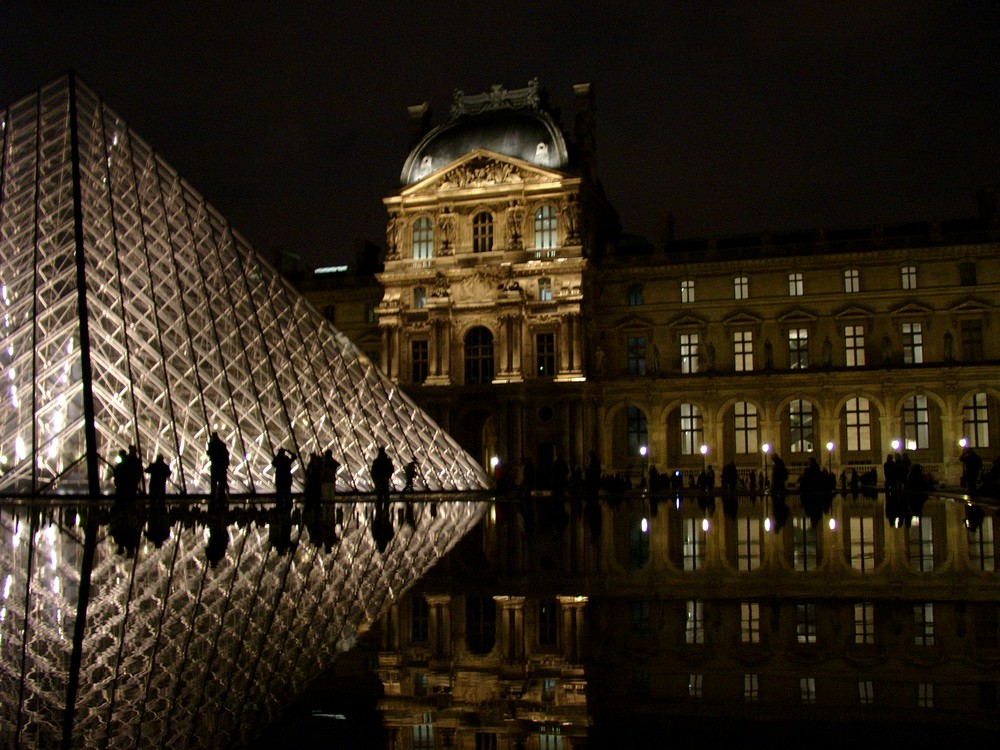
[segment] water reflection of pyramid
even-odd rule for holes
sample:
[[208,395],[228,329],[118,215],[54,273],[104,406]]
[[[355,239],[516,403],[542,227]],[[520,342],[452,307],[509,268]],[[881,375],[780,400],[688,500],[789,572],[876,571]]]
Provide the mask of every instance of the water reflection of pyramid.
[[[0,747],[237,747],[248,740],[472,526],[484,510],[479,491],[488,485],[483,470],[278,276],[222,218],[91,92],[68,76],[0,113],[3,149],[0,158],[0,508]],[[271,492],[270,461],[279,444],[301,456],[331,448],[342,465],[336,481],[341,492],[370,490],[369,466],[378,444],[387,444],[398,470],[413,457],[433,501],[391,508],[396,532],[384,550],[373,541],[370,497],[347,498],[312,526],[244,505],[208,517],[183,502],[170,511],[169,538],[156,541],[151,533],[128,555],[116,550],[114,511],[105,526],[109,503],[92,502],[110,490],[109,462],[123,446],[136,444],[145,460],[162,453],[173,465],[171,491],[186,498],[208,490],[207,437],[214,429],[230,444],[230,490],[249,495]],[[206,560],[206,540],[229,541],[213,564]]]
[[337,476],[339,490],[371,490],[368,468],[379,443],[389,445],[398,471],[415,456],[430,490],[459,490],[485,487],[482,469],[252,251],[245,240],[88,89],[67,76],[4,111],[0,219],[0,356],[5,406],[0,415],[0,494],[92,493],[109,487],[109,463],[120,449],[135,444],[146,461],[161,453],[172,463],[173,492],[194,493],[208,491],[207,439],[216,429],[231,452],[230,487],[234,493],[272,492],[269,464],[276,449],[282,445],[301,457],[330,448],[342,465]]

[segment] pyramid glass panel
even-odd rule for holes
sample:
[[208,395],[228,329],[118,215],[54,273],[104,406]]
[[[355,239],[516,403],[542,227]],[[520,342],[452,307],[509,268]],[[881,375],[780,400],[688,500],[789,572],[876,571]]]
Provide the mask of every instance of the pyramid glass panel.
[[[196,192],[89,89],[69,74],[0,112],[0,531],[0,747],[231,747],[244,743],[444,553],[479,519],[489,483],[483,469],[308,303]],[[272,504],[275,479],[272,461],[279,447],[293,454],[293,492],[301,492],[308,457],[330,449],[337,461],[336,500],[293,516]],[[170,465],[166,503],[121,507],[112,479],[118,456],[132,445],[145,464],[162,455]],[[405,464],[417,461],[419,501],[394,494],[391,507],[372,503],[371,462],[382,445],[394,462],[393,486],[403,488]],[[210,488],[209,439],[216,432],[230,451],[228,505],[203,507]]]

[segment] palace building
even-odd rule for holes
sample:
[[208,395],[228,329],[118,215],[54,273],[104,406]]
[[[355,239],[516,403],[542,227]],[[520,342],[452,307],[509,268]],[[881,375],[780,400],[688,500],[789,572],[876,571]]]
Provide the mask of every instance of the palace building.
[[765,450],[781,455],[795,473],[812,457],[835,473],[880,466],[887,452],[905,452],[941,480],[958,483],[961,439],[988,458],[1000,443],[998,400],[1000,342],[992,335],[1000,287],[1000,235],[994,195],[982,193],[980,215],[962,220],[686,239],[665,236],[657,246],[622,233],[596,173],[593,90],[586,84],[574,86],[574,127],[565,131],[534,80],[526,88],[467,95],[456,91],[450,120],[431,129],[427,105],[411,106],[412,145],[401,172],[401,188],[384,200],[389,215],[384,270],[356,283],[309,291],[316,305],[332,314],[349,287],[356,321],[336,318],[381,357],[381,368],[481,462],[509,472],[531,461],[542,487],[555,456],[582,467],[593,449],[607,473],[651,467],[689,473],[734,462],[743,476],[766,467]]

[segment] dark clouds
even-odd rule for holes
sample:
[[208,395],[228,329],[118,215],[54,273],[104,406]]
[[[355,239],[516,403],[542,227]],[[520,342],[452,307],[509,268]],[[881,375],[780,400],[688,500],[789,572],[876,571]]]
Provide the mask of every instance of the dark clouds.
[[495,82],[518,88],[537,75],[553,101],[570,112],[572,83],[592,81],[597,95],[599,171],[628,231],[654,236],[666,212],[673,212],[681,235],[852,225],[972,214],[977,188],[1000,182],[1000,4],[989,2],[692,2],[680,3],[433,3],[221,2],[5,3],[0,10],[0,101],[9,102],[71,67],[263,252],[280,246],[316,263],[350,259],[355,238],[383,241],[383,196],[396,188],[407,145],[406,105],[429,100],[437,123],[446,117],[453,89],[475,93]]

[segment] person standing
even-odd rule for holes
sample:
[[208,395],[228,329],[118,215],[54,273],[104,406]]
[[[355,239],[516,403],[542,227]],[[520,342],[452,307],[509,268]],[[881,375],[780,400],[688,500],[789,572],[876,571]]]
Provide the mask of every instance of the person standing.
[[277,506],[281,509],[290,509],[291,504],[292,470],[293,456],[283,448],[279,448],[272,461],[272,466],[275,470],[275,499]]
[[227,477],[230,455],[227,447],[215,431],[213,431],[208,445],[207,454],[210,461],[210,499],[215,500],[223,500],[228,493],[228,481]]
[[394,467],[393,463],[386,453],[384,446],[379,446],[377,454],[371,466],[371,474],[376,493],[376,498],[378,505],[387,505],[389,501],[390,485],[391,478],[394,471]]
[[146,467],[145,471],[149,476],[149,496],[151,501],[157,503],[165,502],[166,486],[171,470],[169,464],[167,464],[161,453],[157,458]]

